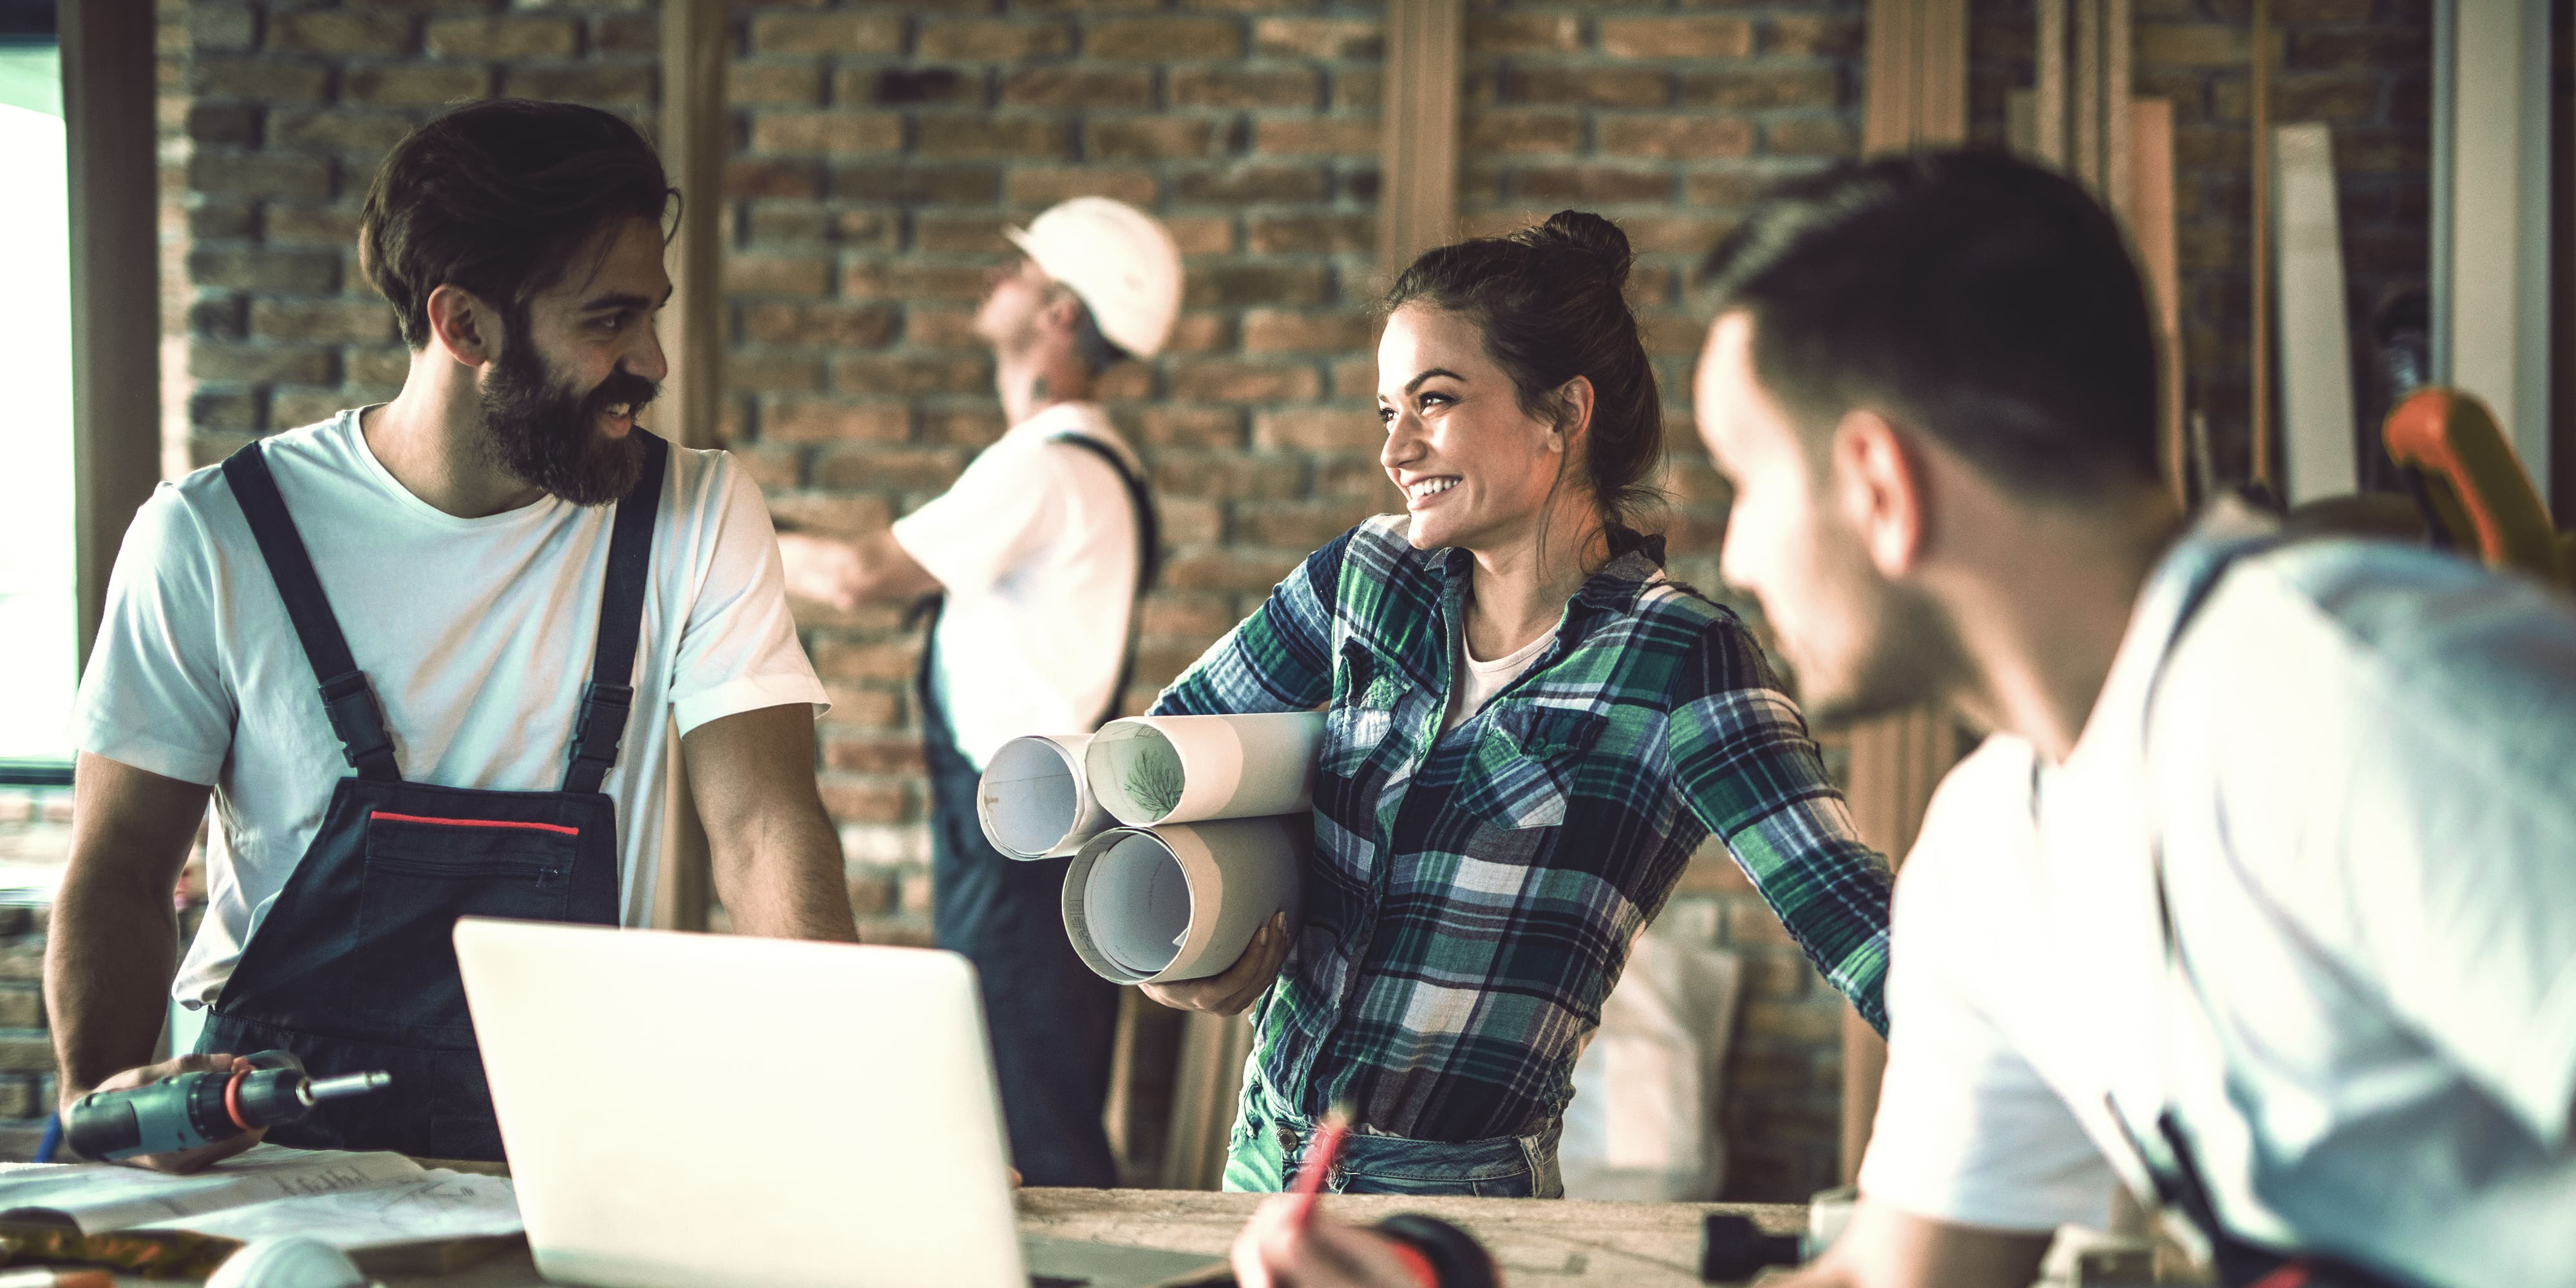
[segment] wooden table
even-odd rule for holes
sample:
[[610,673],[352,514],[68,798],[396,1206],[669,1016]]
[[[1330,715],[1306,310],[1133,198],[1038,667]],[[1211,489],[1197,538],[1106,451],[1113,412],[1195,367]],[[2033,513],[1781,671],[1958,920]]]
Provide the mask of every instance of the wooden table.
[[[1434,1215],[1473,1231],[1493,1250],[1513,1288],[1619,1284],[1620,1288],[1680,1288],[1695,1286],[1702,1214],[1721,1211],[1749,1215],[1768,1232],[1789,1233],[1804,1229],[1804,1206],[1636,1203],[1374,1196],[1329,1196],[1323,1202],[1325,1212],[1363,1224],[1406,1210]],[[1138,1245],[1218,1256],[1229,1250],[1236,1234],[1264,1196],[1193,1191],[1099,1190],[1032,1188],[1019,1192],[1022,1233]],[[389,1288],[529,1288],[543,1283],[524,1250],[445,1276],[388,1279]]]

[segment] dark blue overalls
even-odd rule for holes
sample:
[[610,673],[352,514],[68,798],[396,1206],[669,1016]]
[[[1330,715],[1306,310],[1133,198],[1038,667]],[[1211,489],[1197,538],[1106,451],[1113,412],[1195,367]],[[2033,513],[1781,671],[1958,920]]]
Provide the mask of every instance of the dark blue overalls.
[[256,442],[223,465],[318,680],[323,707],[356,775],[339,780],[322,824],[211,1007],[199,1051],[245,1053],[280,1048],[296,1052],[316,1077],[383,1068],[394,1076],[386,1092],[332,1104],[268,1139],[300,1147],[392,1150],[434,1158],[500,1160],[502,1146],[450,936],[459,916],[488,916],[612,925],[619,919],[620,862],[613,802],[599,788],[615,759],[634,696],[631,684],[668,446],[640,429],[643,473],[615,509],[591,680],[583,691],[568,771],[559,791],[503,791],[441,787],[402,780],[380,706],[355,662]]
[[[975,807],[980,775],[958,746],[932,677],[935,649],[926,646],[917,683],[931,792],[935,943],[969,957],[976,967],[1014,1163],[1031,1186],[1113,1187],[1120,1182],[1102,1123],[1120,995],[1118,987],[1089,970],[1073,950],[1062,922],[1061,891],[1070,858],[1014,861],[997,852],[983,836]],[[1140,554],[1137,598],[1153,581],[1160,548],[1154,511],[1146,485],[1118,454],[1095,438],[1068,433],[1049,440],[1091,452],[1110,464],[1126,488],[1137,519]],[[1130,675],[1124,662],[1104,719],[1115,715]]]

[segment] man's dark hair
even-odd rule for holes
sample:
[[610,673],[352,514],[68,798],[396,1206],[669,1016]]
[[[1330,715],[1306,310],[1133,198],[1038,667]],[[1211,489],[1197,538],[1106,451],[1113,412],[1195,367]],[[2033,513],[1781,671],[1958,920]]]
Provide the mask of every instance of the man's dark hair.
[[1479,328],[1486,352],[1511,379],[1524,414],[1558,416],[1557,391],[1578,376],[1587,377],[1594,389],[1594,406],[1584,453],[1584,479],[1595,495],[1605,526],[1617,532],[1663,499],[1652,480],[1663,463],[1661,400],[1636,320],[1623,292],[1634,259],[1627,237],[1614,223],[1596,214],[1565,209],[1542,223],[1501,237],[1479,238],[1426,251],[1406,268],[1380,303],[1386,313],[1417,301],[1460,315]]
[[1076,309],[1072,339],[1072,353],[1088,375],[1097,378],[1108,368],[1131,357],[1128,351],[1107,338],[1099,328],[1095,317],[1087,304],[1077,296],[1072,296]]
[[1721,311],[1750,313],[1754,375],[1813,438],[1829,430],[1850,409],[1866,407],[1937,438],[2006,486],[2035,495],[2090,496],[2157,481],[2157,359],[2144,290],[2127,241],[2111,216],[2077,184],[2056,172],[1996,152],[1950,151],[1854,163],[1786,184],[1714,250],[1705,268]]
[[440,285],[456,285],[517,318],[530,299],[563,279],[577,254],[595,244],[604,256],[602,233],[621,220],[642,217],[668,230],[679,200],[656,153],[632,125],[604,111],[580,105],[501,99],[463,105],[428,121],[396,145],[377,172],[362,207],[359,263],[367,279],[396,309],[403,338],[416,350],[431,339],[425,302]]

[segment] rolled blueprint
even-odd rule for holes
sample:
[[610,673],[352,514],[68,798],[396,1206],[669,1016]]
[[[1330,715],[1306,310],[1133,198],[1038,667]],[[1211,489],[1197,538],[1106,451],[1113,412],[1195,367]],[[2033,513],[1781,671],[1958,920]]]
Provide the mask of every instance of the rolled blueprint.
[[1092,795],[1084,770],[1084,755],[1092,734],[1027,735],[1007,742],[995,752],[979,782],[976,810],[983,833],[995,849],[1011,859],[1027,860],[1067,856],[1114,822]]
[[1068,938],[1086,964],[1103,977],[1122,984],[1196,979],[1219,974],[1240,959],[1254,932],[1275,913],[1287,909],[1292,929],[1302,910],[1303,884],[1313,826],[1311,819],[1302,814],[1141,828],[1115,827],[1092,838],[1073,857],[1061,897]]
[[1139,826],[1301,814],[1309,809],[1324,723],[1320,712],[1239,715],[1142,717],[1112,721],[1093,736],[1083,755],[1092,796],[1121,824]]

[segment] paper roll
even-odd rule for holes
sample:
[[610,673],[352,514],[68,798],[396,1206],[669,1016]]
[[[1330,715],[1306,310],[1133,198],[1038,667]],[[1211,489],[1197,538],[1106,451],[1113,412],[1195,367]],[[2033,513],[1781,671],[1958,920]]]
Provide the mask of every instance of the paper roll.
[[1093,798],[1122,825],[1141,826],[1301,814],[1309,809],[1325,721],[1319,712],[1244,715],[1141,717],[1113,721],[1094,735],[1084,753],[1085,773]]
[[978,784],[977,813],[982,832],[995,849],[1011,859],[1030,860],[1071,855],[1114,821],[1093,798],[1084,769],[1085,752],[1092,734],[1017,737],[996,750]]
[[1313,827],[1310,817],[1302,814],[1141,828],[1117,826],[1094,837],[1075,854],[1062,891],[1063,918],[1072,945],[1094,973],[1121,984],[1197,979],[1219,974],[1239,960],[1255,931],[1276,912],[1287,909],[1292,929],[1302,911],[1303,885]]

